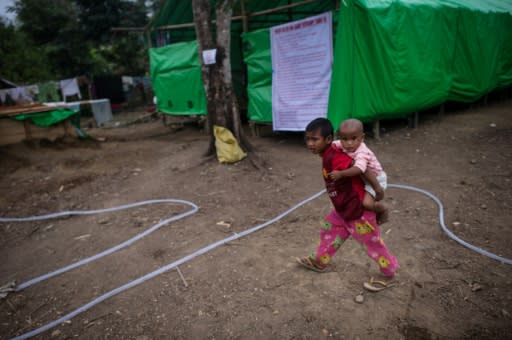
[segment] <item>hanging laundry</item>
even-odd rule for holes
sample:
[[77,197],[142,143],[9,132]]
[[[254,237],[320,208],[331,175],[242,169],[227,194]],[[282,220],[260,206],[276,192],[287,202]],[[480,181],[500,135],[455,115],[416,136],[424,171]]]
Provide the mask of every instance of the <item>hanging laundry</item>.
[[62,94],[63,100],[66,101],[66,98],[72,96],[76,95],[81,100],[81,96],[80,92],[76,78],[70,78],[72,79],[68,79],[62,80],[60,82],[60,86]]
[[0,90],[0,99],[2,103],[5,103],[6,101],[6,95],[8,94],[8,90],[7,89],[4,89]]
[[9,106],[16,105],[16,101],[13,98],[13,94],[11,94],[11,89],[3,89],[5,90],[0,90],[0,96],[2,103],[3,106]]
[[17,88],[12,88],[7,90],[9,95],[16,104],[22,104],[30,102],[26,93],[26,89],[23,87],[15,87]]
[[125,92],[129,92],[132,89],[134,85],[134,81],[133,77],[129,76],[122,76],[123,91]]
[[101,126],[105,123],[112,120],[113,116],[112,115],[111,107],[109,99],[98,99],[96,100],[91,100],[89,101],[97,126]]
[[38,85],[27,85],[29,86],[25,86],[26,93],[30,98],[30,99],[32,102],[37,101],[37,97],[39,93],[39,89]]
[[37,96],[38,101],[43,103],[46,102],[55,102],[60,101],[60,97],[57,90],[57,83],[52,81],[48,82],[38,84],[39,91],[38,98]]
[[29,91],[29,87],[28,86],[24,86],[22,87],[17,87],[16,95],[16,99],[17,104],[29,104],[33,103],[33,99]]

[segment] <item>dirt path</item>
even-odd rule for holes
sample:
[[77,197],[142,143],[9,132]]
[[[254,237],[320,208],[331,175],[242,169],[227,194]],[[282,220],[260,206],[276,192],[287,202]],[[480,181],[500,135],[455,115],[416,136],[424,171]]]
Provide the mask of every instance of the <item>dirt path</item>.
[[[512,267],[473,252],[450,240],[439,228],[437,207],[429,198],[413,192],[389,188],[386,199],[392,210],[390,222],[381,227],[387,244],[401,262],[397,285],[376,294],[364,292],[361,284],[379,271],[356,242],[346,242],[334,259],[331,272],[320,274],[298,268],[292,257],[306,255],[316,247],[320,219],[330,210],[329,198],[322,196],[261,231],[224,245],[179,266],[183,280],[175,269],[107,300],[36,338],[191,339],[316,339],[324,337],[344,339],[511,339]],[[252,139],[270,170],[264,175],[245,161],[229,166],[204,161],[201,156],[207,145],[207,137],[194,126],[172,132],[157,120],[115,129],[88,131],[92,136],[105,138],[104,143],[91,140],[12,145],[0,148],[0,216],[36,215],[65,210],[99,209],[148,199],[173,198],[189,200],[201,207],[197,214],[168,225],[119,252],[9,296],[0,301],[0,339],[22,334],[63,316],[104,293],[215,242],[270,219],[323,188],[319,158],[308,153],[299,134],[277,134]],[[508,101],[469,111],[421,116],[419,129],[407,129],[405,121],[383,122],[382,140],[367,139],[367,143],[376,152],[393,183],[413,185],[431,192],[442,200],[446,209],[446,223],[461,239],[507,258],[512,258],[510,221],[512,217],[512,102]],[[20,283],[111,247],[145,230],[158,221],[190,209],[186,206],[152,205],[114,213],[27,223],[0,223],[0,285],[14,279]],[[362,291],[365,301],[360,305],[353,300]]]

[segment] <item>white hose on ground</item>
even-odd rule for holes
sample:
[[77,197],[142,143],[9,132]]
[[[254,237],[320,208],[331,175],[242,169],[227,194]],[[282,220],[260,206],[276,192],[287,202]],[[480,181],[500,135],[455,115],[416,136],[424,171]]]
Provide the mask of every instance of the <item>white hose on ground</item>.
[[111,254],[132,244],[142,238],[150,234],[164,225],[195,213],[199,208],[193,203],[185,200],[167,199],[159,199],[155,200],[150,200],[128,204],[110,208],[84,211],[66,211],[44,215],[35,216],[23,218],[4,218],[0,217],[0,222],[10,222],[35,221],[51,219],[60,217],[76,215],[91,215],[101,213],[117,211],[146,205],[166,203],[190,205],[192,209],[186,212],[177,215],[159,222],[143,232],[111,248],[87,258],[78,261],[69,265],[43,275],[22,283],[16,286],[16,291],[22,290],[32,285],[86,264]]
[[450,238],[462,245],[480,254],[491,258],[499,261],[506,264],[512,265],[512,259],[510,259],[494,254],[483,249],[475,246],[463,240],[457,236],[450,230],[446,226],[444,222],[444,207],[441,201],[435,196],[428,191],[411,186],[398,184],[389,184],[388,187],[409,190],[421,193],[432,199],[439,207],[439,222],[442,229],[448,236]]
[[[26,339],[44,332],[84,312],[105,300],[122,292],[170,270],[201,255],[222,245],[250,234],[259,230],[277,221],[297,209],[322,195],[326,190],[322,190],[292,207],[279,215],[268,221],[226,238],[213,243],[169,264],[112,290],[96,298],[62,317],[36,329],[14,338],[12,340]],[[23,283],[16,290],[20,290],[31,285],[90,262],[123,248],[145,236],[167,223],[183,218],[196,212],[199,208],[190,201],[168,199],[139,202],[112,208],[89,211],[71,211],[25,218],[0,218],[0,222],[25,221],[33,221],[71,215],[88,215],[103,212],[120,210],[147,204],[162,203],[180,203],[192,206],[192,210],[160,222],[144,232],[108,250],[52,272]],[[409,190],[421,193],[432,199],[439,206],[439,216],[441,229],[452,239],[473,251],[507,264],[512,264],[512,260],[494,254],[472,245],[454,235],[444,224],[444,208],[440,200],[429,192],[412,186],[396,184],[389,184],[388,187]]]

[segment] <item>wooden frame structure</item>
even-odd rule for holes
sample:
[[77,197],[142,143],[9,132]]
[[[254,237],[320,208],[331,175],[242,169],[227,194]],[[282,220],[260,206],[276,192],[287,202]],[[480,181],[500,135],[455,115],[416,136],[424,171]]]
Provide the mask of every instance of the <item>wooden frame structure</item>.
[[[325,0],[305,0],[298,2],[276,7],[271,9],[264,10],[250,13],[246,11],[245,4],[246,0],[240,0],[241,8],[241,13],[237,16],[232,16],[232,21],[242,21],[243,32],[248,32],[250,18],[274,13],[292,9],[293,8]],[[146,34],[148,38],[152,30],[150,29],[149,24],[145,27],[115,27],[110,30],[113,32],[140,32]],[[187,23],[159,26],[154,28],[153,30],[174,30],[186,28],[193,28],[196,23],[192,22],[191,23]],[[332,0],[336,9],[339,9],[340,0]],[[152,48],[151,39],[148,39],[148,43],[150,48]],[[212,19],[211,23],[215,23],[217,21]]]

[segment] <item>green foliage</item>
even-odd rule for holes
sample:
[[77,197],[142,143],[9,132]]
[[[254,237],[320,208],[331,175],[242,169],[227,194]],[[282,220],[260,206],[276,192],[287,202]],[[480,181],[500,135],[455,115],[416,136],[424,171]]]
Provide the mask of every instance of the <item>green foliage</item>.
[[71,2],[67,0],[17,0],[14,4],[15,11],[17,15],[17,19],[19,23],[19,30],[28,35],[36,45],[42,45],[53,42],[56,39],[62,39],[62,38],[78,28],[76,21],[77,11]]
[[147,53],[140,33],[113,33],[111,29],[115,27],[144,27],[148,20],[147,14],[153,4],[150,0],[148,9],[145,0],[15,0],[11,10],[17,15],[15,27],[1,21],[0,69],[3,76],[14,81],[25,83],[71,77],[84,74],[93,75],[115,74],[138,75],[144,74],[148,70]]
[[31,45],[30,40],[24,33],[17,30],[13,25],[9,25],[0,20],[0,41],[3,41],[0,45],[0,68],[1,76],[16,83],[28,83],[35,82],[41,79],[46,79],[50,77],[51,72],[44,48],[27,48],[26,45]]

